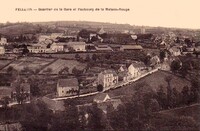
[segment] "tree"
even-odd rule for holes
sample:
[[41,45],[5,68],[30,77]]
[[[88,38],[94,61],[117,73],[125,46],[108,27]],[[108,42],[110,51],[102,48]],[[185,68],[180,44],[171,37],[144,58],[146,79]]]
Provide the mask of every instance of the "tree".
[[22,55],[26,55],[30,52],[29,51],[26,45],[25,46],[22,51]]
[[89,108],[88,113],[89,115],[87,128],[90,130],[94,130],[98,129],[100,131],[104,130],[106,127],[106,123],[105,123],[106,121],[104,116],[103,115],[103,111],[97,107],[97,103],[93,103],[92,106],[92,108]]
[[159,104],[163,109],[167,108],[167,95],[164,91],[164,87],[162,86],[160,86],[160,88],[157,92],[157,100]]
[[78,60],[81,58],[79,54],[77,54],[79,53],[75,54],[75,58]]
[[82,71],[77,69],[75,66],[72,70],[72,73],[77,77],[79,77],[82,73]]
[[89,54],[87,54],[85,60],[86,62],[90,62],[91,59]]
[[172,76],[166,76],[165,78],[165,82],[166,81],[168,85],[167,86],[167,102],[169,107],[172,107],[172,89],[171,84]]
[[166,53],[163,49],[161,52],[160,50],[160,59],[163,63],[165,56],[166,58]]
[[184,104],[188,105],[189,103],[189,93],[190,95],[189,87],[188,86],[184,86],[181,92],[182,94],[182,104],[183,104],[186,105]]
[[173,61],[172,61],[171,65],[170,68],[171,66],[171,71],[175,73],[181,68],[181,64],[180,61],[175,60]]
[[76,107],[74,106],[68,106],[64,112],[57,113],[53,115],[53,117],[51,125],[50,131],[71,131],[80,130],[80,124],[79,120],[78,111]]
[[117,109],[117,110],[112,109],[112,106],[110,110],[109,109],[107,114],[108,120],[112,128],[117,131],[125,130],[130,129],[128,126],[127,119],[127,115],[128,115],[126,111],[126,107],[122,105],[119,105]]
[[103,85],[99,84],[98,86],[97,84],[97,91],[101,92],[102,90],[103,92],[103,87],[104,89]]
[[96,62],[97,58],[97,55],[95,54],[92,55],[92,60]]
[[4,108],[7,108],[11,99],[10,97],[3,97],[0,102]]

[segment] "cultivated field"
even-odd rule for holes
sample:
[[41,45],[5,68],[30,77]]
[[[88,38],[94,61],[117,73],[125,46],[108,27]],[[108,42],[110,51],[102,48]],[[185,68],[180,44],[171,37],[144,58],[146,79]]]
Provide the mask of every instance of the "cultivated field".
[[1,60],[0,58],[0,69],[1,69],[12,61],[13,60]]
[[67,60],[59,59],[57,60],[51,64],[47,66],[42,70],[38,73],[41,74],[46,74],[48,69],[52,69],[50,70],[52,71],[47,73],[54,74],[59,74],[59,70],[60,71],[64,69],[66,68],[70,69],[67,71],[70,73],[72,73],[73,68],[76,67],[76,69],[83,70],[86,66],[86,64],[83,64],[75,60]]
[[6,71],[10,66],[17,70],[17,71],[21,71],[22,70],[26,67],[27,67],[32,70],[34,71],[38,69],[39,70],[45,66],[46,65],[52,62],[53,61],[55,60],[53,59],[47,59],[36,57],[23,57],[11,63],[2,69],[2,72],[6,72]]

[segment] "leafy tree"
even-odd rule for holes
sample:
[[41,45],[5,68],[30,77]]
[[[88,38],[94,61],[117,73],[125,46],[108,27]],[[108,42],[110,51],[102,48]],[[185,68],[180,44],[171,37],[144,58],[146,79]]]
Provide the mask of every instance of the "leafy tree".
[[163,61],[164,61],[164,59],[166,56],[165,51],[163,50],[161,51],[160,52],[160,60]]
[[4,108],[8,108],[9,103],[11,99],[12,98],[7,97],[3,97],[0,101],[0,102]]
[[157,99],[159,104],[163,109],[167,108],[167,95],[164,91],[164,87],[162,86],[160,86],[160,88],[157,92]]
[[65,131],[80,130],[80,124],[79,120],[78,111],[76,107],[74,106],[68,106],[66,109],[66,111],[55,114],[53,117],[51,126],[50,131]]
[[175,61],[172,61],[171,65],[170,68],[171,66],[171,71],[175,73],[181,68],[181,65],[179,61],[173,60]]
[[22,51],[22,55],[26,55],[30,52],[29,51],[26,45],[25,46]]
[[119,105],[117,109],[118,110],[113,110],[112,108],[109,112],[109,109],[108,112],[107,116],[109,120],[109,122],[112,128],[117,131],[125,130],[130,129],[128,126],[127,119],[127,115],[128,115],[126,111],[126,107],[122,105]]
[[167,83],[168,84],[167,89],[167,98],[168,106],[171,107],[172,107],[172,87],[171,86],[172,76],[167,76],[166,75],[165,80]]
[[92,108],[89,108],[88,113],[89,115],[87,128],[90,130],[94,130],[98,129],[100,131],[104,130],[106,127],[106,123],[105,123],[106,121],[104,115],[103,117],[103,112],[102,110],[98,108],[96,103],[93,103]]
[[77,77],[79,77],[82,73],[82,71],[77,69],[75,66],[72,70],[72,73]]
[[182,94],[182,104],[183,104],[186,105],[184,104],[188,105],[189,103],[189,97],[190,91],[188,86],[184,86],[181,92]]
[[97,55],[95,54],[92,55],[92,60],[95,61],[97,60]]
[[75,58],[78,60],[81,58],[79,54],[77,54],[79,53],[75,54]]
[[86,62],[90,62],[91,59],[89,54],[88,53],[85,59]]
[[97,91],[101,92],[102,90],[103,92],[103,87],[104,89],[103,85],[99,84],[98,86],[97,84]]

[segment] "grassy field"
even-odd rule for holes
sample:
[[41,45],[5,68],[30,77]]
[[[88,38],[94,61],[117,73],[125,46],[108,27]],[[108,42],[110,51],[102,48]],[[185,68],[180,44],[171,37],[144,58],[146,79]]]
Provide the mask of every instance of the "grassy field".
[[75,55],[78,54],[79,54],[81,58],[85,59],[88,54],[91,58],[94,53],[86,53],[82,52],[84,53],[69,53],[55,54],[31,54],[34,56],[42,57],[40,56],[47,57],[59,58],[68,59],[75,59]]
[[43,69],[44,70],[41,70],[39,74],[45,74],[47,69],[51,69],[52,71],[51,70],[50,74],[58,74],[59,72],[60,71],[67,67],[69,69],[69,73],[72,73],[73,68],[76,67],[78,69],[84,69],[86,66],[86,64],[81,63],[75,60],[67,60],[59,59],[57,60]]
[[36,57],[23,57],[19,59],[6,66],[6,67],[2,69],[2,72],[6,72],[7,68],[11,66],[15,69],[19,71],[23,70],[26,66],[27,67],[32,70],[34,71],[38,69],[40,69],[54,60],[55,59],[48,59]]
[[0,69],[1,69],[12,61],[13,60],[1,60],[0,58]]
[[184,86],[186,85],[190,86],[190,82],[185,79],[182,78],[174,75],[170,73],[163,71],[158,71],[139,80],[129,85],[125,86],[122,87],[117,89],[108,91],[108,93],[109,93],[115,96],[129,96],[133,95],[138,88],[143,87],[143,90],[149,91],[151,90],[156,91],[161,88],[159,87],[162,86],[163,86],[166,92],[167,82],[166,83],[165,79],[167,76],[171,76],[172,77],[171,84],[172,88],[176,88],[179,91],[181,91]]
[[178,117],[183,116],[189,116],[193,118],[197,121],[200,122],[200,104],[195,104],[193,105],[187,106],[173,109],[169,110],[160,111],[159,113],[162,114],[169,114],[175,116],[180,116]]

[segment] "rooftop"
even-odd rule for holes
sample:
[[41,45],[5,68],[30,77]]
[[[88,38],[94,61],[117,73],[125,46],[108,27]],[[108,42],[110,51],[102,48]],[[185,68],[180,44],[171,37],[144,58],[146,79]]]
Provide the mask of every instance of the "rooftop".
[[71,78],[67,79],[59,79],[58,82],[59,87],[75,87],[73,86],[77,87],[78,85],[78,80],[75,78]]

